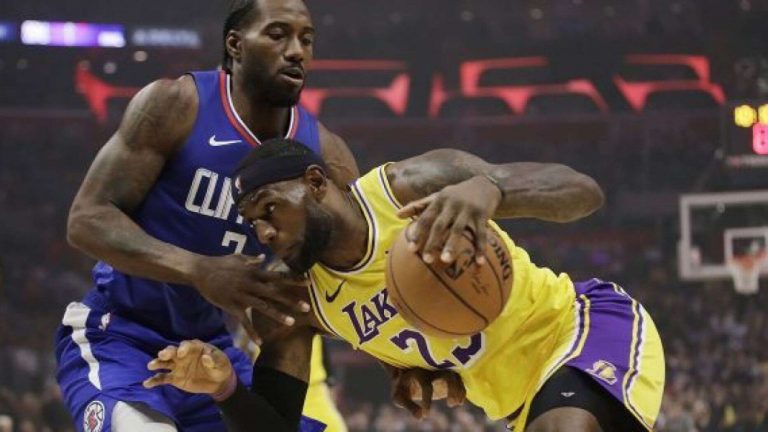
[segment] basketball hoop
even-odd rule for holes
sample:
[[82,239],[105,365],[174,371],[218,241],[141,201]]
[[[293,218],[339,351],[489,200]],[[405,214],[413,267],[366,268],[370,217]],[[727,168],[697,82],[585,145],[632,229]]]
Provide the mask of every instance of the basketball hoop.
[[768,267],[768,252],[764,249],[753,254],[741,255],[740,256],[734,255],[728,260],[727,265],[733,280],[735,289],[739,294],[749,295],[757,293],[759,286],[759,280],[761,269]]

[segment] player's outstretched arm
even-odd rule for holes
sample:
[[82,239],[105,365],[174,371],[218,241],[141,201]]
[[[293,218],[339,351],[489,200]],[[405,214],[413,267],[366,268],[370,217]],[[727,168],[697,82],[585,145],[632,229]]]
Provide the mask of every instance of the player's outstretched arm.
[[467,152],[449,149],[440,149],[390,165],[387,173],[397,198],[406,205],[399,213],[401,217],[421,216],[410,233],[413,240],[412,249],[422,251],[425,261],[430,262],[438,257],[447,262],[454,261],[453,253],[463,231],[468,228],[476,233],[477,250],[484,250],[486,239],[486,221],[491,218],[519,218],[528,217],[557,222],[569,222],[587,216],[602,206],[604,197],[601,189],[593,179],[564,165],[558,164],[524,162],[501,164],[491,164]]
[[228,358],[221,350],[200,341],[185,341],[178,347],[171,346],[163,350],[148,365],[149,370],[160,371],[144,382],[145,387],[151,388],[163,385],[170,385],[189,392],[210,394],[221,409],[228,431],[250,431],[256,428],[279,432],[298,431],[307,385],[311,348],[312,332],[305,328],[293,332],[280,341],[265,344],[262,354],[255,364],[251,391],[246,390],[244,383],[239,382]]
[[[144,200],[166,163],[186,140],[194,124],[198,105],[197,93],[192,77],[186,76],[176,80],[159,80],[146,87],[133,98],[117,131],[96,156],[72,204],[68,222],[68,240],[73,246],[127,273],[151,279],[194,286],[210,301],[245,321],[245,310],[250,307],[280,322],[292,322],[293,318],[277,312],[264,298],[268,298],[289,306],[294,311],[308,310],[308,305],[299,303],[280,294],[278,288],[305,284],[286,275],[262,271],[260,260],[240,255],[210,257],[198,255],[159,240],[149,235],[129,217]],[[246,325],[252,339],[258,339],[256,332]]]

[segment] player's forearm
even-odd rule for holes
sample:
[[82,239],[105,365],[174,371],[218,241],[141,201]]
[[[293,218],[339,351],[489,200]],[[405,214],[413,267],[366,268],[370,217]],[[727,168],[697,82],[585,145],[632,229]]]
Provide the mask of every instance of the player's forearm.
[[558,164],[520,163],[492,165],[481,174],[491,184],[495,182],[502,196],[495,216],[501,218],[521,218],[528,217],[557,222],[570,222],[587,216],[603,206],[604,198],[603,192],[593,179],[566,166]]
[[584,217],[601,207],[604,199],[601,189],[593,179],[564,165],[543,163],[519,162],[495,165],[467,152],[450,149],[439,149],[398,163],[388,169],[388,174],[401,200],[406,203],[426,197],[447,187],[469,181],[490,200],[500,200],[494,217],[503,218],[514,218],[529,217],[558,222],[567,222]]
[[307,389],[312,349],[312,338],[314,331],[306,326],[292,331],[284,337],[267,342],[262,345],[260,354],[254,366],[251,393],[246,392],[242,384],[238,384],[237,390],[226,400],[219,404],[229,431],[249,431],[258,426],[271,431],[294,431],[298,430]]
[[277,432],[295,432],[299,430],[302,409],[307,389],[307,383],[281,372],[265,368],[254,367],[254,380],[250,393],[242,383],[238,383],[235,392],[225,400],[217,403],[229,432],[261,430],[267,430]]
[[312,340],[316,332],[313,328],[306,326],[302,326],[290,330],[288,334],[271,340],[267,340],[261,347],[261,350],[255,364],[256,367],[268,368],[274,369],[300,380],[308,382],[309,378],[312,350]]
[[96,259],[102,260],[122,271],[137,276],[172,283],[189,284],[194,270],[194,262],[198,255],[158,240],[148,234],[119,209],[110,204],[81,206],[76,202],[70,213],[67,230],[67,237],[70,244]]

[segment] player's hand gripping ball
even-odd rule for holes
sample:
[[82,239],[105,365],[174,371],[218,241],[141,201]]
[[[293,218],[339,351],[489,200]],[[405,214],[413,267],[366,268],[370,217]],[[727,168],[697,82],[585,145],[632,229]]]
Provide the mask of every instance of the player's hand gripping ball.
[[476,259],[475,242],[471,231],[465,231],[457,250],[455,262],[445,264],[441,259],[427,265],[418,252],[409,251],[408,245],[410,225],[400,233],[389,252],[386,273],[388,293],[393,305],[408,323],[428,335],[451,338],[474,335],[487,327],[502,313],[513,286],[513,265],[510,253],[496,229],[488,227],[488,242],[483,254],[486,264],[479,265]]

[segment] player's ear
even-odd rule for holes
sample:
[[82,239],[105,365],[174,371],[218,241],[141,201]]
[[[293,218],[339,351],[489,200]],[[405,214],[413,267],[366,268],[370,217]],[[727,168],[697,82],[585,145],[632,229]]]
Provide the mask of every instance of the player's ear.
[[240,61],[242,58],[242,37],[239,31],[235,30],[230,30],[227,34],[225,41],[225,48],[231,58],[235,61]]
[[320,202],[327,192],[328,184],[328,178],[323,168],[317,165],[313,165],[308,167],[305,173],[304,178],[315,198]]

